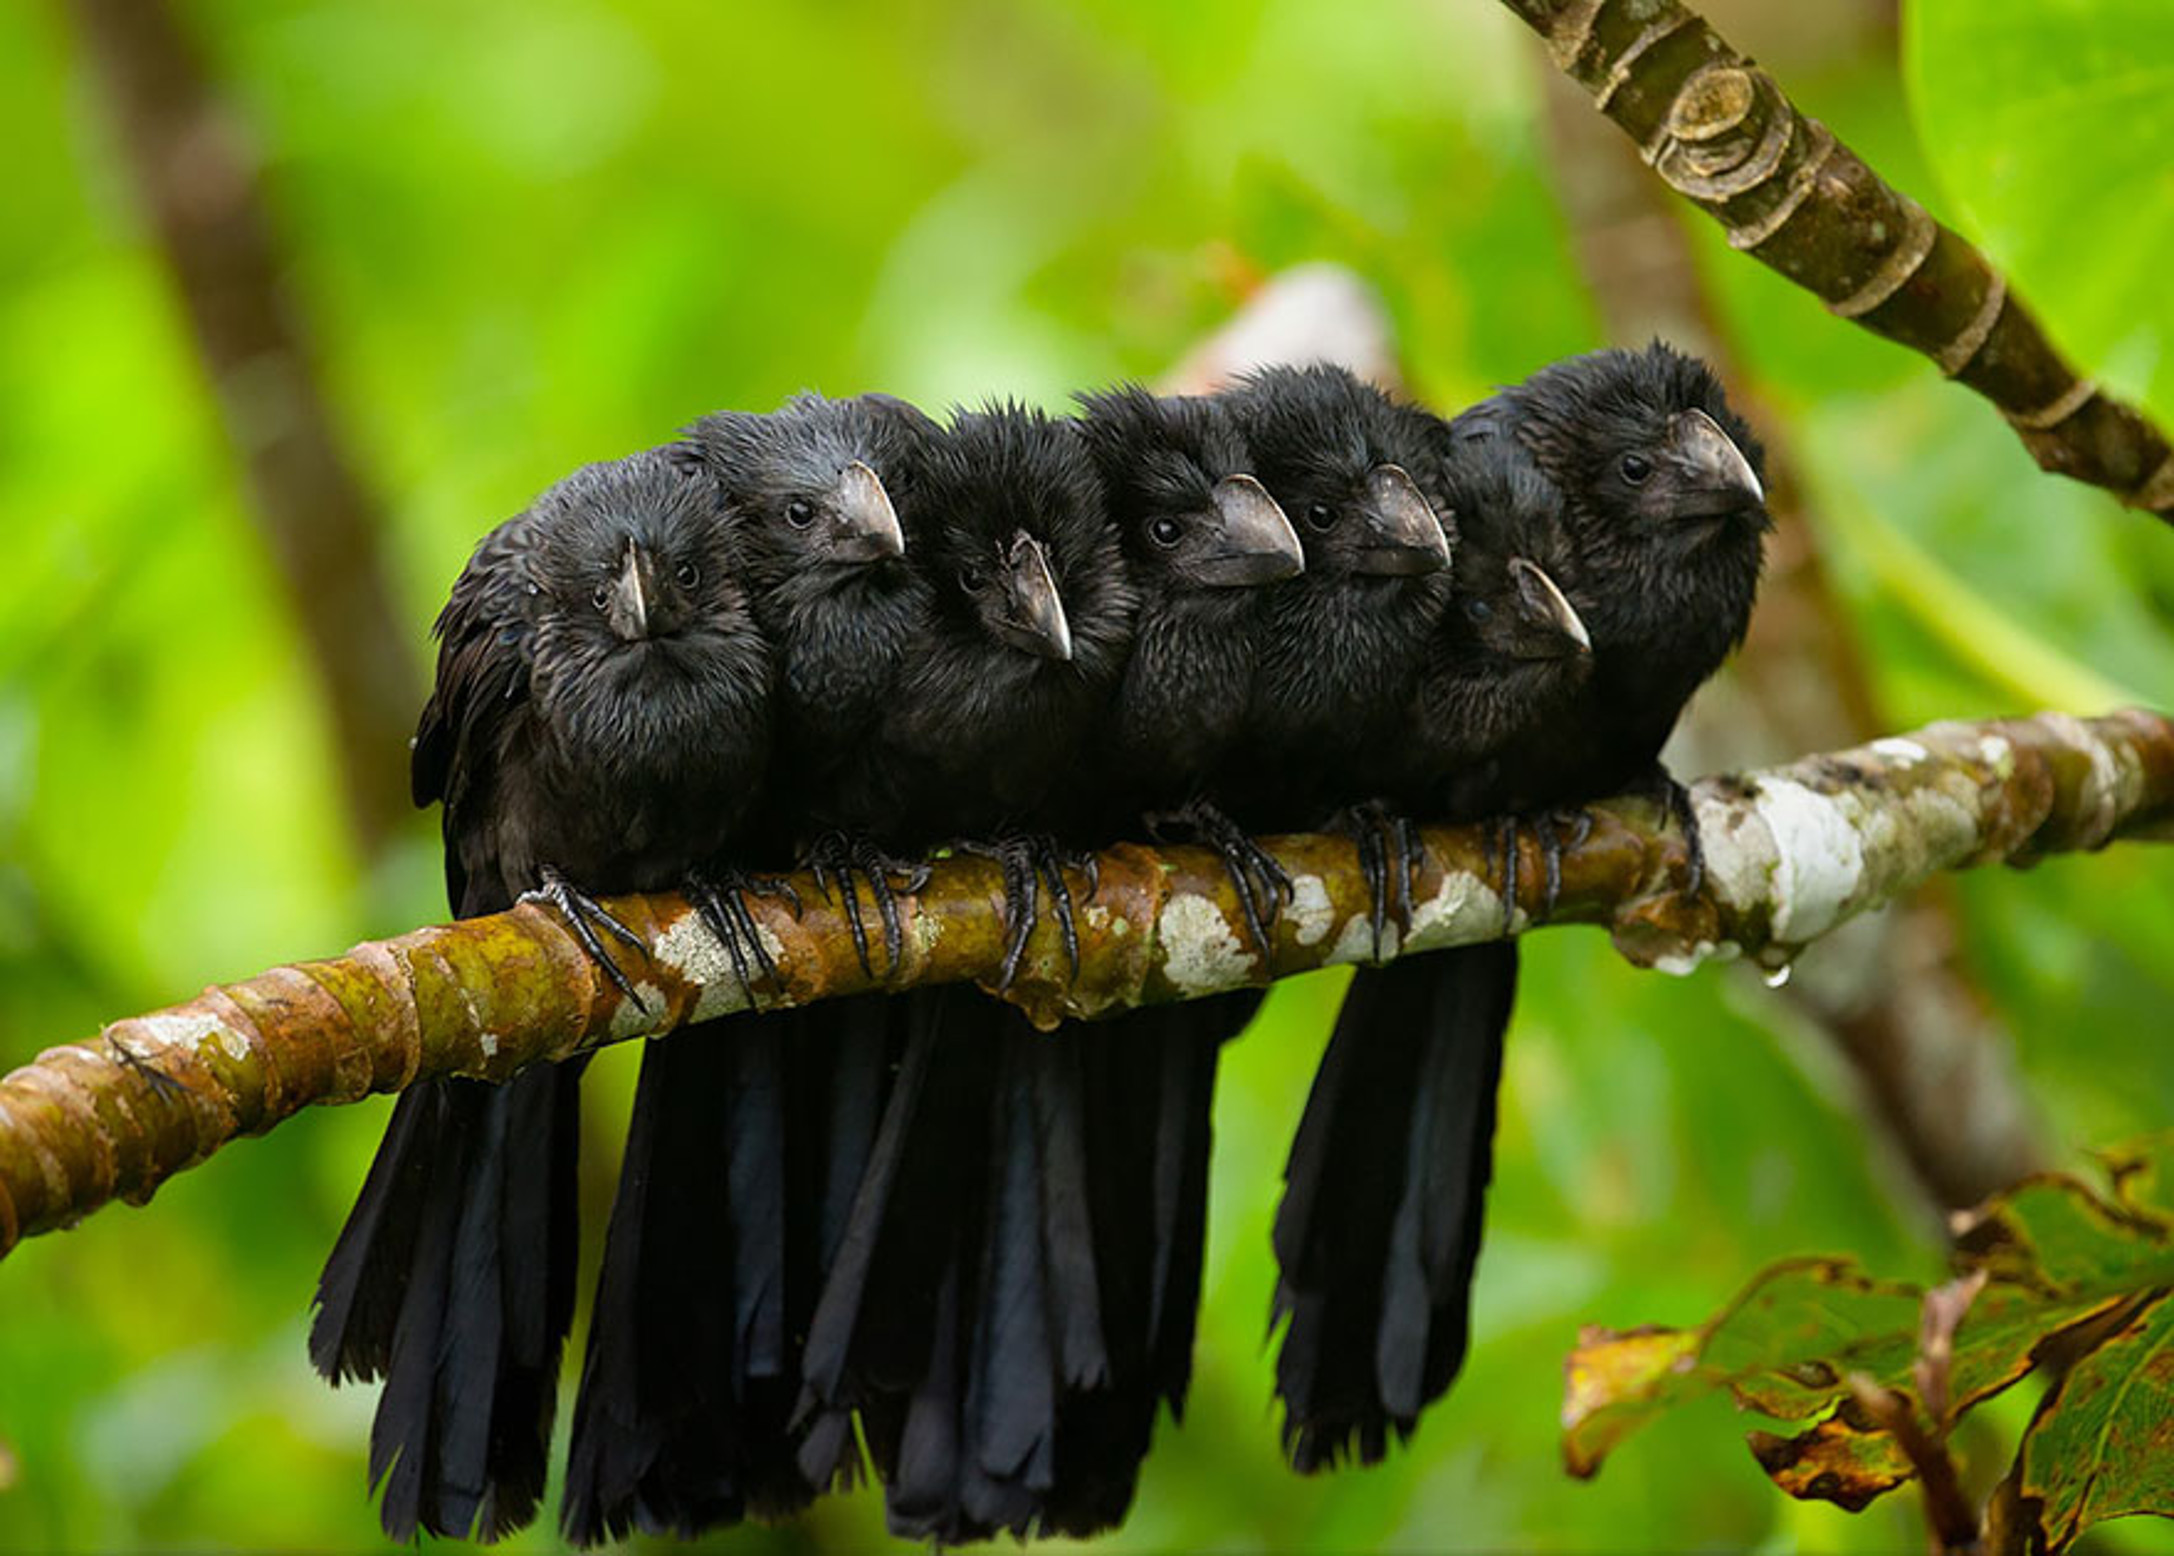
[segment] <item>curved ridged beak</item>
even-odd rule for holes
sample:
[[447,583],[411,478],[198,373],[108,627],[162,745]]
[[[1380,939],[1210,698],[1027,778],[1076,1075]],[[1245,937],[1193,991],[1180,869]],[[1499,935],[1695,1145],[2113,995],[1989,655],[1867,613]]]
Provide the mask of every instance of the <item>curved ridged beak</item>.
[[1206,552],[1197,561],[1193,571],[1202,583],[1218,587],[1254,586],[1295,576],[1304,571],[1304,554],[1297,534],[1279,505],[1253,476],[1235,473],[1219,480],[1211,492],[1216,519]]
[[605,611],[607,621],[614,633],[624,641],[633,642],[649,635],[649,603],[655,587],[646,553],[630,536],[618,576],[610,589]]
[[1520,607],[1534,624],[1559,635],[1564,642],[1565,656],[1590,654],[1592,650],[1590,635],[1581,617],[1549,575],[1541,567],[1522,557],[1513,557],[1509,563],[1509,572],[1518,594]]
[[1690,513],[1708,515],[1763,508],[1765,499],[1763,485],[1740,448],[1708,413],[1694,408],[1672,418],[1669,433],[1669,452],[1684,477],[1687,490],[1705,500],[1692,504]]
[[1042,543],[1022,530],[1012,540],[1005,577],[1009,609],[1006,619],[998,624],[998,631],[1013,647],[1056,661],[1069,661],[1072,656],[1072,640],[1062,600]]
[[1446,569],[1451,558],[1441,523],[1406,471],[1395,464],[1380,464],[1368,473],[1366,498],[1361,515],[1365,535],[1356,565],[1359,572],[1392,576],[1419,575]]
[[855,460],[847,465],[838,478],[830,508],[829,542],[832,558],[844,562],[866,562],[901,557],[906,545],[896,511],[878,475],[866,464]]

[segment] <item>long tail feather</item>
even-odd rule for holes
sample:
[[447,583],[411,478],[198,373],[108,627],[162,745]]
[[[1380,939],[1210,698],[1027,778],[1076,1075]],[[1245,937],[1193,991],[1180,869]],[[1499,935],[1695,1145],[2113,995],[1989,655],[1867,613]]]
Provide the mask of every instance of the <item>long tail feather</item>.
[[1454,950],[1359,972],[1353,980],[1292,1147],[1274,1241],[1281,1271],[1275,1313],[1286,1321],[1277,1367],[1286,1448],[1296,1468],[1309,1472],[1351,1457],[1374,1463],[1452,1383],[1467,1350],[1470,1288],[1481,1236],[1503,1045],[1517,979],[1515,946],[1503,943]]
[[333,1379],[385,1378],[372,1433],[370,1477],[384,1486],[381,1522],[394,1539],[410,1539],[418,1527],[440,1534],[496,1538],[531,1521],[543,1491],[560,1350],[571,1319],[577,1240],[574,1176],[578,1146],[578,1087],[582,1060],[533,1068],[503,1086],[457,1079],[414,1086],[403,1096],[358,1201],[321,1277],[310,1351],[318,1369]]

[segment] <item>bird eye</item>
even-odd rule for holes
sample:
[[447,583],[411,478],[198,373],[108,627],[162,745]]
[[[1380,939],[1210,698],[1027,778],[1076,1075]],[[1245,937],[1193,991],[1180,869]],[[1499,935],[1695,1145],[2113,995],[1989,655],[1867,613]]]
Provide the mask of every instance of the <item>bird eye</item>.
[[599,584],[593,589],[591,597],[593,605],[600,611],[607,610],[610,602],[611,594],[610,586],[603,584]]
[[1475,597],[1467,600],[1466,609],[1469,618],[1476,622],[1483,622],[1491,618],[1492,612],[1491,606],[1483,599]]
[[1651,474],[1652,466],[1649,460],[1637,452],[1624,455],[1620,463],[1620,471],[1626,481],[1634,485],[1642,484]]
[[785,515],[788,523],[796,528],[806,528],[813,522],[815,511],[812,504],[802,499],[795,499],[786,504]]
[[1166,548],[1175,546],[1181,537],[1182,527],[1177,520],[1168,516],[1161,516],[1152,520],[1148,527],[1150,538],[1159,546]]
[[984,572],[978,565],[969,563],[963,566],[958,571],[957,580],[963,592],[972,593],[979,591],[984,582]]
[[675,578],[682,587],[691,590],[699,584],[701,575],[698,566],[692,562],[682,562],[675,571]]
[[1309,527],[1320,532],[1326,532],[1334,527],[1337,517],[1335,509],[1324,503],[1314,503],[1307,509],[1306,518]]

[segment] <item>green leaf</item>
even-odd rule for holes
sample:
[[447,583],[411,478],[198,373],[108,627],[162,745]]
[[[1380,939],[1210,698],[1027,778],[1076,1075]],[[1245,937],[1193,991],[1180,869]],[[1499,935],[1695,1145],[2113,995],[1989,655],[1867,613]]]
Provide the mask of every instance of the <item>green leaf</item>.
[[1808,1431],[1790,1437],[1754,1430],[1746,1438],[1761,1467],[1780,1489],[1801,1500],[1825,1500],[1855,1513],[1911,1476],[1913,1467],[1891,1436],[1868,1424],[1846,1403]]
[[1831,1411],[1847,1393],[1846,1375],[1854,1369],[1885,1378],[1908,1371],[1920,1294],[1915,1286],[1874,1281],[1849,1259],[1801,1259],[1782,1262],[1759,1273],[1733,1303],[1696,1330],[1649,1327],[1623,1332],[1588,1327],[1569,1359],[1563,1420],[1565,1461],[1574,1475],[1591,1476],[1622,1438],[1661,1412],[1724,1388],[1742,1405],[1779,1420],[1808,1420]]
[[2036,1503],[2048,1550],[2059,1552],[2092,1523],[2129,1515],[2174,1516],[2174,1302],[2164,1290],[2134,1306],[2115,1330],[2069,1368],[2042,1404],[2025,1437],[2021,1452],[2021,1494]]
[[[2174,1221],[2156,1201],[2174,1174],[2174,1134],[2154,1136],[2100,1156],[2111,1194],[2069,1174],[2039,1174],[1989,1202],[1956,1231],[1955,1264],[1974,1284],[1944,1288],[1945,1302],[1927,1305],[1924,1287],[1872,1278],[1848,1259],[1796,1259],[1768,1267],[1726,1308],[1697,1329],[1587,1330],[1568,1362],[1564,1454],[1573,1473],[1589,1476],[1628,1434],[1663,1411],[1725,1388],[1740,1408],[1800,1427],[1790,1434],[1753,1429],[1747,1440],[1762,1469],[1789,1495],[1859,1510],[1916,1473],[1901,1447],[1868,1419],[1851,1394],[1852,1373],[1914,1400],[1947,1399],[1927,1436],[1938,1444],[1966,1412],[2041,1368],[2057,1378],[2024,1439],[2012,1516],[2036,1523],[2045,1549],[2059,1551],[2090,1523],[2128,1513],[2174,1513]],[[1954,1329],[1947,1359],[1920,1353],[1931,1327]],[[1920,1315],[1945,1312],[1938,1326]]]
[[1991,252],[2065,344],[2096,374],[2145,399],[2162,418],[2174,413],[2174,294],[2164,285],[2163,256],[2174,232],[2174,11],[2163,0],[1916,0],[1906,10],[1905,65],[1922,142],[1958,218]]

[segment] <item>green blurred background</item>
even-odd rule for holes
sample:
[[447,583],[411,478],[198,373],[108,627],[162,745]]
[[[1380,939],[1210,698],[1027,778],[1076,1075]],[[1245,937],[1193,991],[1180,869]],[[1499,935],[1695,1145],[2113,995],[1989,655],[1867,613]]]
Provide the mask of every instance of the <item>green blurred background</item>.
[[[475,538],[573,465],[658,441],[702,410],[881,387],[933,406],[1002,392],[1057,406],[1072,388],[1160,372],[1240,305],[1251,280],[1303,260],[1339,260],[1386,300],[1418,394],[1447,407],[1611,334],[1625,280],[1591,262],[1623,247],[1574,192],[1595,163],[1535,41],[1486,0],[739,5],[657,0],[409,5],[202,0],[177,13],[258,159],[283,283],[339,440],[359,472],[409,658]],[[229,978],[441,917],[432,816],[370,850],[358,844],[318,676],[70,9],[0,5],[0,143],[10,148],[0,265],[0,1063]],[[1302,1481],[1280,1467],[1263,1338],[1277,1173],[1340,984],[1299,979],[1226,1057],[1195,1400],[1182,1431],[1164,1426],[1120,1547],[1910,1549],[1922,1544],[1909,1492],[1856,1519],[1771,1492],[1719,1402],[1632,1440],[1590,1485],[1564,1478],[1554,1444],[1563,1356],[1581,1323],[1695,1322],[1772,1257],[1847,1250],[1898,1276],[1938,1271],[1935,1201],[1812,1006],[1735,968],[1678,980],[1629,970],[1596,934],[1535,935],[1512,1048],[1473,1359],[1456,1391],[1385,1468]],[[323,1388],[303,1358],[307,1296],[389,1110],[381,1100],[305,1117],[71,1233],[28,1243],[0,1268],[0,1549],[382,1544],[362,1484],[371,1392]],[[1664,241],[1775,435],[1830,588],[1794,641],[1862,655],[1859,716],[1886,726],[2156,696],[2174,663],[2174,536],[2096,493],[2040,476],[1993,411],[1663,210]],[[2174,13],[2151,1],[1739,4],[1714,16],[1888,176],[1993,248],[2090,368],[2174,417],[2161,237],[2174,222]],[[1958,880],[1937,899],[1932,949],[1996,1078],[2020,1075],[2021,1135],[2056,1162],[2169,1119],[2174,893],[2156,855],[2132,849]],[[588,1191],[600,1221],[637,1054],[620,1047],[595,1064]],[[783,1530],[737,1530],[717,1545],[782,1548],[881,1541],[880,1502],[862,1493]],[[1835,697],[1822,672],[1780,660],[1716,695],[1723,708]],[[1685,759],[1782,760],[1808,742],[1755,721]],[[1879,931],[1813,950],[1798,981],[1847,982]],[[1990,1426],[1962,1445],[1986,1469],[2005,1456]]]

